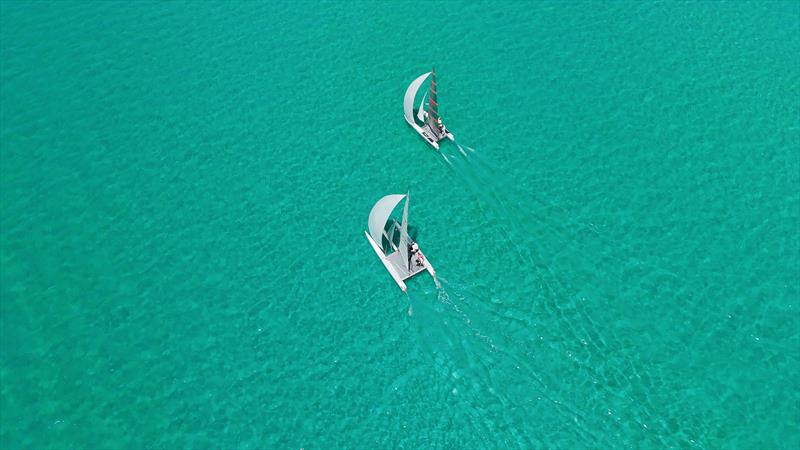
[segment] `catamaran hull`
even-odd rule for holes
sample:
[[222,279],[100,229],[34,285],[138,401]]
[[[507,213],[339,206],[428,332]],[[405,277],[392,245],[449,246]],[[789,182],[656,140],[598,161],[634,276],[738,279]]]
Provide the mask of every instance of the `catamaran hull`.
[[454,136],[450,132],[446,132],[441,139],[437,140],[426,128],[421,127],[415,123],[409,123],[410,126],[419,134],[423,137],[423,139],[436,149],[439,150],[439,146],[438,142],[442,139],[447,138],[452,141],[454,141]]
[[439,150],[439,145],[437,140],[430,135],[427,131],[416,125],[413,125],[413,127],[423,138],[423,139],[436,149]]
[[368,232],[365,231],[365,234],[371,246],[392,277],[404,293],[407,289],[406,285],[398,273],[397,273],[392,265],[384,255],[379,246],[377,245]]

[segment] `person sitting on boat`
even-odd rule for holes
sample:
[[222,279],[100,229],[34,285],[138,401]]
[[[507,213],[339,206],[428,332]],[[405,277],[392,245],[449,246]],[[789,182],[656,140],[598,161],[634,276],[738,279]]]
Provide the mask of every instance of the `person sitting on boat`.
[[415,243],[411,243],[413,244],[409,245],[409,250],[408,254],[409,259],[408,262],[410,268],[411,266],[411,262],[414,258],[414,256],[418,253],[419,249],[417,244]]

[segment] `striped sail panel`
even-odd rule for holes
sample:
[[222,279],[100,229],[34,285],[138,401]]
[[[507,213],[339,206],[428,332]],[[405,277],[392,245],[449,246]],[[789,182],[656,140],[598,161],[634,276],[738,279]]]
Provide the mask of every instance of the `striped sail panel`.
[[435,68],[431,71],[431,81],[428,98],[427,123],[432,131],[439,137],[443,132],[438,112],[438,101]]

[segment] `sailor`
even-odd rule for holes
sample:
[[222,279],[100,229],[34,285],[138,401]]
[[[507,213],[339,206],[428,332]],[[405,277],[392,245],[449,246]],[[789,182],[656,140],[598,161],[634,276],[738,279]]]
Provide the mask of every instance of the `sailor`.
[[408,258],[409,256],[408,264],[409,269],[411,266],[411,262],[419,250],[418,246],[416,243],[412,243],[409,247]]

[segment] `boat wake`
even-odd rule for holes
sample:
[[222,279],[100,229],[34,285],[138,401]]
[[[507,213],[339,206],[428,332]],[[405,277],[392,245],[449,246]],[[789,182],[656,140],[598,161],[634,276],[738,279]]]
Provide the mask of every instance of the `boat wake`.
[[[502,178],[496,168],[473,148],[455,141],[455,150],[450,146],[443,146],[439,153],[452,169],[457,179],[465,184],[477,199],[483,204],[489,215],[490,222],[500,229],[500,234],[515,257],[521,263],[529,267],[537,267],[536,260],[531,252],[533,248],[528,240],[524,224],[537,220],[532,213],[523,210],[509,199],[523,199],[527,197],[513,190],[502,182]],[[504,196],[503,191],[508,192]]]
[[[443,145],[439,154],[457,182],[465,186],[480,205],[494,236],[500,236],[502,244],[517,264],[503,264],[507,274],[503,279],[513,281],[512,286],[497,286],[490,292],[484,292],[471,283],[452,282],[440,276],[441,285],[436,292],[437,304],[464,325],[444,332],[462,334],[462,339],[450,339],[450,346],[471,341],[476,344],[457,349],[486,384],[493,383],[493,368],[506,366],[511,387],[517,381],[530,387],[531,379],[536,387],[530,392],[517,391],[509,386],[498,399],[506,406],[518,406],[543,399],[551,401],[560,420],[595,421],[583,413],[585,405],[564,399],[565,383],[593,383],[601,399],[613,403],[619,394],[613,386],[634,390],[640,376],[636,366],[646,367],[645,361],[622,361],[617,366],[606,362],[619,356],[615,349],[625,346],[612,330],[597,326],[586,301],[587,291],[564,277],[550,260],[565,253],[579,256],[582,252],[577,237],[605,245],[612,253],[604,252],[615,266],[590,275],[596,277],[608,276],[623,281],[622,256],[612,256],[616,245],[603,237],[596,225],[579,221],[568,210],[514,186],[495,163],[470,146],[455,141],[455,145]],[[657,415],[645,392],[635,391],[630,396],[638,401],[640,417]],[[628,417],[627,423],[618,418],[612,423],[595,422],[595,428],[636,426],[640,418]],[[547,241],[560,243],[567,251],[538,242],[547,234],[558,237]],[[567,380],[553,379],[553,367],[562,367],[557,372],[574,374]],[[542,372],[537,357],[548,357],[546,364],[550,369]],[[503,288],[516,291],[506,297],[502,296]],[[510,299],[505,303],[494,295]],[[629,367],[626,371],[611,367]],[[587,442],[592,442],[592,436],[586,435]]]
[[[580,238],[608,249],[601,254],[606,261],[597,261],[606,271],[604,275],[615,278],[620,283],[624,282],[623,268],[633,265],[646,267],[652,271],[677,278],[676,274],[661,266],[647,264],[628,255],[614,254],[618,244],[605,236],[596,224],[576,219],[575,213],[534,193],[519,189],[492,161],[470,146],[455,141],[453,146],[443,146],[439,153],[453,173],[457,181],[463,183],[491,214],[489,218],[499,228],[513,253],[520,261],[541,269],[548,273],[551,284],[561,285],[559,289],[566,289],[565,284],[553,269],[540,258],[537,265],[533,252],[540,248],[539,243],[546,234],[557,238],[550,241],[562,242],[563,246],[579,253]],[[536,236],[530,234],[533,228],[540,234]],[[535,205],[540,205],[537,212]]]
[[[513,185],[507,182],[496,165],[475,149],[456,141],[455,145],[465,164],[463,168],[464,175],[478,180],[498,198],[511,197],[517,200],[516,204],[527,204],[534,203],[548,209],[556,210],[566,215],[563,219],[572,226],[583,228],[595,234],[599,234],[596,225],[585,223],[572,217],[570,211],[556,204],[530,193],[521,191]],[[453,160],[457,156],[455,152],[450,152],[449,160]],[[498,195],[501,189],[508,192],[507,196]],[[534,215],[527,213],[527,218],[536,220]],[[517,213],[526,213],[517,207]],[[446,153],[442,152],[443,159],[447,157]]]
[[[543,198],[541,192],[533,193],[520,188],[480,151],[454,140],[439,118],[436,80],[434,70],[413,80],[404,95],[404,116],[408,124],[429,144],[438,150],[438,161],[452,173],[456,184],[462,184],[474,198],[472,205],[484,215],[483,233],[472,233],[503,248],[476,249],[487,264],[473,268],[486,274],[462,283],[438,277],[435,292],[428,285],[424,292],[431,300],[414,303],[409,294],[407,314],[423,351],[434,356],[429,365],[446,381],[442,401],[462,402],[465,411],[480,409],[488,412],[475,417],[493,417],[496,421],[476,420],[472,425],[491,443],[498,434],[509,435],[523,447],[541,447],[547,444],[532,441],[514,428],[520,418],[535,410],[544,429],[559,429],[582,422],[584,426],[570,427],[588,447],[617,447],[619,442],[598,442],[597,435],[619,436],[622,430],[616,428],[614,433],[596,433],[604,428],[614,428],[618,423],[592,413],[592,408],[611,412],[607,402],[619,397],[621,390],[644,406],[636,415],[651,416],[653,409],[645,394],[636,393],[628,379],[637,376],[636,364],[631,363],[625,371],[612,369],[626,364],[605,364],[619,355],[614,350],[625,345],[609,331],[594,324],[582,289],[576,289],[556,268],[569,266],[562,258],[582,255],[581,246],[602,236],[596,225],[581,222],[574,213]],[[570,384],[592,383],[602,401],[587,405],[585,399],[570,399]],[[427,95],[417,104],[415,95],[429,76],[431,80]],[[502,274],[491,283],[491,289],[482,289],[482,281],[491,282],[488,276]],[[597,276],[592,266],[590,276]]]
[[[583,420],[586,416],[579,406],[560,397],[560,389],[552,389],[560,384],[541,368],[530,348],[532,343],[522,340],[516,336],[531,334],[531,329],[519,320],[508,317],[497,306],[497,301],[459,282],[440,277],[440,286],[434,291],[425,291],[434,301],[418,302],[413,321],[416,337],[422,351],[430,358],[430,363],[448,384],[442,394],[450,401],[461,401],[469,405],[478,405],[499,419],[500,423],[511,424],[519,414],[532,407],[541,412],[543,401],[550,420],[556,423],[570,423],[577,419]],[[494,435],[498,430],[486,429],[486,436]],[[535,447],[534,442],[526,442],[526,447]],[[475,427],[486,426],[481,423],[474,423]],[[591,436],[587,435],[585,439],[591,443]]]

